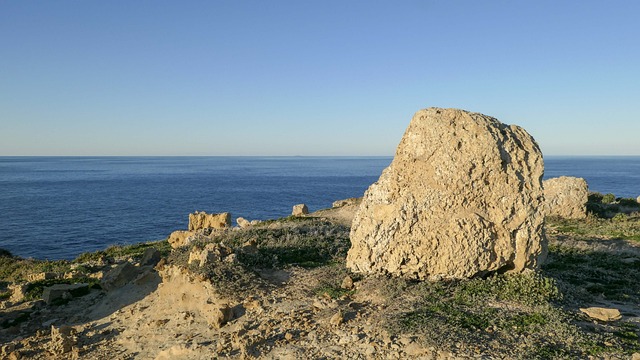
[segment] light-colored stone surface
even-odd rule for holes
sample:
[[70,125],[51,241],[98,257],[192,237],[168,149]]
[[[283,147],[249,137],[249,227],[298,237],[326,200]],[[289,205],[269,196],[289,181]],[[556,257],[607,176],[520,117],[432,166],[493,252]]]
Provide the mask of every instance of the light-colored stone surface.
[[334,208],[339,207],[350,205],[359,205],[362,200],[361,196],[360,198],[351,198],[339,200],[337,200],[332,203],[332,207]]
[[203,249],[198,248],[194,247],[190,253],[189,257],[188,264],[197,263],[200,268],[210,263],[221,261],[233,253],[232,249],[222,244],[216,243],[210,243],[205,245]]
[[189,243],[189,238],[195,235],[195,232],[191,231],[187,231],[179,230],[173,232],[169,235],[168,240],[169,243],[172,248],[176,248],[190,244]]
[[298,204],[293,206],[292,215],[295,216],[300,216],[305,215],[309,213],[307,206],[304,204]]
[[636,199],[639,204],[640,202],[640,196],[638,196],[637,199]]
[[39,272],[41,273],[29,274],[27,278],[28,282],[33,282],[45,280],[54,279],[58,278],[58,274],[50,272]]
[[588,316],[594,319],[607,322],[608,321],[613,321],[621,319],[621,314],[619,310],[614,308],[588,307],[590,308],[580,308],[580,311],[584,313]]
[[230,213],[226,212],[217,214],[208,214],[205,212],[200,212],[196,211],[195,213],[189,214],[189,225],[188,230],[192,231],[209,228],[216,229],[222,229],[227,228],[231,226],[231,217]]
[[587,217],[586,204],[588,200],[588,186],[586,181],[582,178],[562,176],[557,178],[553,178],[543,181],[544,194],[545,198],[545,211],[547,216],[556,216],[568,219],[582,219]]
[[250,226],[251,226],[251,222],[242,217],[238,217],[236,221],[239,227],[242,228],[246,228]]
[[27,283],[22,283],[24,284],[13,284],[8,286],[8,288],[11,292],[10,302],[18,302],[23,301],[26,295],[28,288],[29,287]]
[[352,244],[347,257],[347,266],[356,272],[383,273],[417,279],[467,278],[498,270],[520,271],[537,267],[546,255],[547,243],[543,233],[544,220],[542,178],[544,165],[541,152],[533,138],[522,127],[506,125],[491,117],[455,109],[428,108],[415,114],[398,147],[393,162],[367,191],[353,222],[350,236]]

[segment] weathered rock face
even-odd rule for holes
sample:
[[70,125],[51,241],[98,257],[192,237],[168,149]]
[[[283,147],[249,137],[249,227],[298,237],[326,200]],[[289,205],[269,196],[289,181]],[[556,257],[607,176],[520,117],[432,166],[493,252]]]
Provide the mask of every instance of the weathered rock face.
[[362,198],[349,198],[347,199],[337,200],[332,203],[332,207],[334,208],[339,207],[351,205],[358,205],[362,202]]
[[171,233],[168,238],[169,243],[172,248],[176,248],[190,244],[189,243],[189,239],[195,235],[195,232],[189,231],[178,230]]
[[543,181],[544,194],[545,200],[545,211],[547,216],[556,216],[568,219],[581,219],[586,218],[587,214],[586,209],[586,204],[588,200],[588,187],[586,181],[581,178],[561,176],[563,177],[554,178]]
[[196,212],[189,215],[189,225],[188,230],[191,231],[203,229],[208,228],[218,229],[222,229],[227,228],[231,226],[231,216],[228,212],[217,214],[208,214],[204,212]]
[[293,216],[300,216],[305,215],[309,213],[308,208],[305,204],[298,204],[293,206],[292,213]]
[[416,112],[397,149],[395,158],[376,183],[370,186],[354,219],[350,236],[352,245],[347,255],[347,266],[356,272],[383,273],[418,279],[467,278],[494,271],[521,271],[527,268],[535,268],[546,254],[546,242],[543,232],[543,193],[541,181],[544,161],[535,140],[521,127],[506,125],[491,117],[455,109],[430,108]]

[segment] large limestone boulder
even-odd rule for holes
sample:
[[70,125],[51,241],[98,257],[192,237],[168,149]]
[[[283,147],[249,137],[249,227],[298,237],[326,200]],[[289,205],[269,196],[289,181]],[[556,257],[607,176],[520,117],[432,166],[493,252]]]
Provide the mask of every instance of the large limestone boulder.
[[562,176],[543,181],[544,194],[545,200],[545,211],[547,216],[556,216],[568,219],[581,219],[586,218],[587,214],[586,209],[586,204],[588,200],[588,187],[586,181],[582,178]]
[[189,214],[189,225],[188,230],[192,231],[209,228],[216,229],[222,229],[227,228],[231,226],[231,217],[230,213],[226,212],[217,214],[208,214],[205,212],[200,212],[196,211],[195,213]]
[[350,236],[352,245],[347,255],[347,266],[356,272],[389,274],[417,279],[468,278],[496,271],[521,271],[528,268],[535,268],[546,255],[547,244],[543,234],[543,192],[541,180],[543,173],[543,160],[538,145],[525,130],[517,126],[504,124],[488,116],[455,109],[428,108],[415,114],[398,147],[391,165],[384,170],[378,181],[369,187],[354,219]]

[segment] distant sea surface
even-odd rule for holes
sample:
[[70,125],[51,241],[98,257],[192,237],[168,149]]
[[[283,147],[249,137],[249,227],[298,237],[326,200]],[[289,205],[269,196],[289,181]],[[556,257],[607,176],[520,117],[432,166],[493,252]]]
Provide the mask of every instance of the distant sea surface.
[[[209,212],[231,212],[233,221],[238,217],[263,220],[288,216],[294,204],[305,203],[311,211],[331,207],[332,202],[339,199],[362,196],[369,185],[376,181],[382,171],[391,161],[392,157],[0,157],[0,246],[19,256],[52,259],[71,259],[84,252],[99,250],[113,244],[129,244],[166,238],[172,231],[187,228],[188,214],[197,210]],[[545,157],[545,178],[567,175],[586,178],[591,190],[623,197],[640,196],[640,157]]]

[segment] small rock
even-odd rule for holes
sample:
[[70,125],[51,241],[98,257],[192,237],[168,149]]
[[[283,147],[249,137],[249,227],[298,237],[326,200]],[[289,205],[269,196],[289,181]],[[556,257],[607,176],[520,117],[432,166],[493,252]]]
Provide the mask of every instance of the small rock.
[[231,226],[231,217],[230,213],[226,212],[217,214],[208,214],[204,212],[200,212],[196,211],[195,213],[189,214],[189,226],[188,230],[191,231],[208,228],[219,229],[223,229],[227,228]]
[[161,259],[161,252],[154,248],[147,248],[144,252],[141,259],[140,264],[142,266],[148,266],[146,265],[155,266]]
[[353,280],[350,276],[346,276],[343,280],[341,286],[342,289],[351,290],[353,287]]
[[85,283],[79,283],[75,284],[56,284],[50,287],[46,287],[43,291],[42,298],[48,306],[57,300],[69,300],[75,296],[81,296],[87,294],[89,291],[89,285]]
[[588,308],[580,308],[580,311],[584,313],[590,317],[594,319],[607,322],[608,321],[612,321],[619,320],[621,317],[620,310],[612,308],[611,309],[607,308],[595,307],[590,307]]
[[260,224],[261,221],[259,220],[252,220],[250,223],[250,225],[254,226]]
[[233,318],[233,310],[228,304],[224,304],[214,310],[212,318],[208,320],[211,325],[217,329],[219,329],[225,324]]
[[316,299],[313,303],[313,307],[317,309],[324,309],[326,307],[321,301],[317,300]]
[[190,244],[191,239],[196,233],[192,231],[185,231],[179,230],[171,233],[168,238],[168,242],[173,249],[183,246]]
[[304,204],[296,204],[298,205],[294,205],[293,208],[292,215],[295,216],[301,216],[305,215],[309,213],[307,206]]
[[[640,353],[636,352],[632,354],[631,359],[632,360],[640,360]],[[639,201],[637,202],[640,202],[640,197],[638,199]]]
[[101,281],[101,287],[108,291],[121,287],[133,280],[138,276],[138,272],[135,266],[128,262],[125,262],[119,265],[118,265],[107,273]]
[[243,244],[240,250],[244,253],[247,254],[253,254],[257,253],[258,249],[257,248],[257,242],[255,239],[251,239],[243,243]]
[[285,339],[288,341],[291,341],[294,337],[294,336],[291,332],[287,332],[285,335]]
[[58,328],[52,325],[51,330],[51,341],[49,345],[49,350],[55,355],[60,355],[71,352],[73,347],[76,345],[77,341],[76,332],[74,328],[69,326],[62,326]]
[[249,311],[259,311],[263,310],[259,300],[258,300],[254,298],[246,299],[243,303],[244,308]]
[[343,313],[339,311],[331,317],[329,323],[334,326],[338,326],[342,324],[344,321],[344,315],[342,314]]
[[29,282],[34,282],[44,280],[54,279],[58,277],[59,276],[55,273],[49,272],[40,272],[42,273],[30,274],[27,277],[27,278]]
[[28,287],[28,284],[13,284],[8,287],[12,294],[10,298],[10,301],[15,303],[23,301]]
[[9,354],[7,357],[8,360],[18,360],[22,359],[22,356],[20,352],[18,351],[14,351],[10,353]]
[[250,222],[242,217],[240,217],[235,220],[240,228],[246,228],[251,226],[251,222]]

